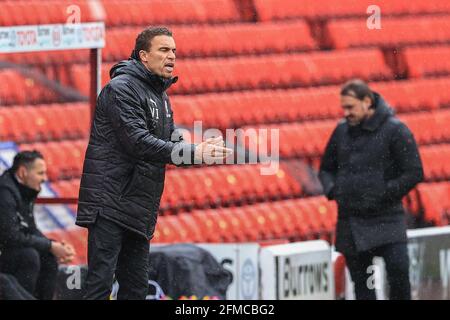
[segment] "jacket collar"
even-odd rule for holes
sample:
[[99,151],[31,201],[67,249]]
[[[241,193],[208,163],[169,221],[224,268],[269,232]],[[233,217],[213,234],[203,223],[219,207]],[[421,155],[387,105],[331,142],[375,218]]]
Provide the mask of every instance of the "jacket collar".
[[394,115],[394,111],[378,93],[374,92],[375,100],[374,105],[375,103],[375,113],[369,118],[365,120],[362,124],[362,130],[374,131],[378,129],[385,121],[389,117]]
[[8,172],[11,178],[17,187],[22,198],[29,201],[34,201],[37,197],[39,193],[39,192],[23,184],[18,181],[15,175],[12,171],[8,170]]

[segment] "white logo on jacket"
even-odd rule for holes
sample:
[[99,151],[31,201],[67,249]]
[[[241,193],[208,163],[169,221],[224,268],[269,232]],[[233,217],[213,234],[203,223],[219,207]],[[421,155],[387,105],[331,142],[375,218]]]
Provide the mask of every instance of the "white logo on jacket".
[[149,98],[149,100],[154,106],[149,105],[150,111],[153,119],[154,118],[158,120],[159,120],[159,111],[157,105],[157,104],[153,99]]
[[171,114],[169,112],[167,101],[166,99],[165,102],[165,106],[166,114],[166,118],[171,118]]

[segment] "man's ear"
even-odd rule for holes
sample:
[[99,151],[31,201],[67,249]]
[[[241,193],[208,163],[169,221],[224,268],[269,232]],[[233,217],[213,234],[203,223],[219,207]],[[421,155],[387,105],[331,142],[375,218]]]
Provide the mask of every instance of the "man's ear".
[[27,168],[26,170],[25,166],[22,165],[18,167],[16,174],[17,177],[22,180],[26,177],[27,173]]
[[372,104],[372,103],[371,99],[367,96],[365,98],[364,96],[363,102],[364,108],[367,110],[369,110]]
[[148,62],[147,57],[147,52],[143,50],[140,50],[139,53],[140,60],[143,62]]

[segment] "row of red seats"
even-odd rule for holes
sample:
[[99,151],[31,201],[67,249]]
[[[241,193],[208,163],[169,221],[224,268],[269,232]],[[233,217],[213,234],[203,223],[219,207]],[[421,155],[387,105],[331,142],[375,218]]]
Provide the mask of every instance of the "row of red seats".
[[[303,194],[301,184],[290,173],[288,167],[281,162],[275,173],[268,175],[262,175],[262,169],[268,165],[254,164],[217,166],[198,169],[197,168],[170,170],[166,173],[165,191],[161,203],[161,211],[183,208],[199,208],[213,206],[246,203],[264,200],[270,200],[300,196]],[[43,152],[48,163],[50,180],[65,179],[72,177],[80,178],[86,142],[81,140],[75,142],[51,143],[46,145],[38,144],[23,146],[22,150],[34,148]],[[52,185],[60,197],[77,197],[79,188],[79,178],[65,181],[55,181]]]
[[70,0],[48,1],[26,0],[24,1],[2,1],[2,10],[0,10],[0,26],[21,25],[51,24],[56,23],[76,22],[75,17],[79,17],[80,22],[104,20],[107,26],[141,25],[176,23],[210,23],[240,21],[241,17],[234,1],[230,0],[202,0],[188,1],[166,0],[133,0],[125,2],[118,0],[91,1],[87,0]]
[[422,44],[445,43],[450,42],[450,15],[432,16],[393,18],[384,18],[382,21],[382,29],[369,29],[366,24],[366,20],[362,19],[341,20],[329,21],[326,26],[326,31],[328,38],[328,43],[334,47],[339,49],[352,47],[373,46],[397,47],[414,44]]
[[173,23],[180,24],[205,23],[232,22],[236,22],[241,20],[241,16],[234,0],[192,0],[188,1],[170,0],[133,0],[125,2],[121,0],[101,0],[105,11],[105,21],[107,26],[115,26],[161,24]]
[[441,145],[437,145],[425,146],[420,149],[420,153],[423,164],[425,177],[428,180],[450,180],[450,144],[445,144]]
[[[177,57],[195,57],[218,56],[245,54],[256,54],[272,52],[280,52],[318,49],[306,22],[302,21],[294,21],[296,22],[276,23],[240,24],[201,26],[181,26],[172,28],[177,47]],[[116,28],[109,30],[106,34],[106,47],[103,51],[103,58],[107,61],[118,61],[128,58],[134,46],[136,37],[142,28]]]
[[[328,86],[302,89],[276,90],[260,90],[226,93],[216,93],[186,96],[173,96],[171,99],[176,122],[191,127],[195,121],[202,121],[203,127],[232,128],[250,124],[274,123],[279,122],[294,122],[300,120],[325,119],[342,117],[342,111],[339,100],[340,86]],[[429,110],[450,106],[450,78],[439,78],[437,79],[421,79],[402,81],[377,82],[370,85],[377,91],[399,112],[409,112],[421,110]]]
[[[316,52],[304,54],[290,54],[249,57],[242,57],[231,59],[208,59],[180,60],[176,68],[176,74],[180,76],[180,80],[171,90],[175,93],[188,93],[235,90],[241,89],[304,86],[331,83],[339,83],[352,77],[357,77],[365,79],[391,79],[393,76],[392,72],[386,64],[382,52],[376,49],[370,50],[355,50],[328,52]],[[342,60],[347,62],[346,68],[342,68]]]
[[180,206],[195,207],[199,208],[210,206],[216,206],[250,202],[265,200],[272,200],[303,195],[301,184],[292,177],[287,167],[280,163],[277,171],[271,174],[265,175],[263,168],[268,166],[259,164],[231,165],[226,165],[199,169],[195,168],[179,170],[169,170],[166,175],[165,191],[161,203],[161,210],[176,208]]
[[417,188],[419,195],[422,208],[423,216],[424,220],[438,226],[444,226],[449,224],[450,220],[450,182],[446,181],[446,182],[429,183],[425,184],[419,184]]
[[62,179],[77,178],[81,176],[84,158],[87,145],[87,140],[74,140],[76,141],[66,140],[67,141],[56,142],[40,143],[26,144],[20,145],[20,150],[37,150],[41,152],[46,160],[48,171],[48,176],[51,181]]
[[[281,157],[311,157],[321,155],[333,130],[336,126],[337,120],[325,120],[323,121],[314,121],[303,123],[289,123],[270,125],[265,125],[256,127],[243,127],[243,135],[237,135],[238,143],[248,149],[250,153],[257,153],[264,143],[268,151],[274,146],[279,146],[279,153]],[[257,134],[252,135],[251,132],[256,129]],[[263,134],[267,130],[266,138]]]
[[[310,1],[274,0],[254,0],[254,2],[259,19],[263,21],[284,19],[301,18],[317,19],[322,18],[330,18],[356,16],[363,16],[367,17],[368,8],[373,5],[377,5],[380,8],[382,15],[395,15],[416,14],[439,13],[450,13],[450,2],[439,0],[415,0],[403,1],[379,0],[375,2],[371,0],[332,0]],[[365,25],[366,19],[361,20]]]
[[248,242],[268,239],[287,238],[294,240],[301,240],[314,239],[318,237],[329,237],[334,229],[337,214],[336,205],[332,202],[327,201],[324,197],[309,198],[261,203],[247,206],[204,210],[195,210],[190,213],[183,213],[173,216],[159,216],[153,242],[160,243],[187,242]]
[[43,103],[54,102],[56,98],[56,94],[50,90],[49,90],[31,78],[23,75],[17,71],[12,69],[0,70],[0,77],[2,80],[2,84],[0,87],[0,105],[23,104],[40,102]]
[[0,10],[0,26],[25,25],[51,24],[68,22],[73,15],[79,13],[80,21],[81,22],[95,21],[93,14],[92,16],[88,0],[69,0],[51,1],[47,0],[39,1],[33,1],[27,0],[25,1],[1,1],[2,10]]
[[56,192],[59,197],[70,198],[77,198],[78,196],[80,185],[80,179],[71,179],[69,180],[60,180],[51,182],[51,188]]
[[413,133],[418,143],[422,145],[446,142],[450,141],[450,126],[448,125],[450,122],[450,110],[447,109],[428,112],[420,112],[409,114],[400,115],[399,117],[410,129]]
[[70,244],[74,247],[76,253],[73,260],[69,265],[85,265],[87,262],[87,228],[73,227],[73,228],[57,230],[44,233],[50,239]]
[[87,137],[89,133],[90,123],[90,110],[88,104],[84,103],[71,103],[67,104],[60,104],[40,105],[36,107],[25,106],[4,108],[0,108],[0,140],[7,141],[14,141],[18,143],[28,143],[42,141],[73,139]]
[[[340,83],[350,78],[357,77],[369,80],[383,80],[392,79],[393,73],[386,64],[381,50],[373,49],[350,50],[329,52],[316,52],[304,54],[295,54],[271,55],[252,57],[185,59],[179,60],[175,69],[175,74],[181,78],[170,90],[173,94],[180,94],[248,89],[303,86],[332,83]],[[71,66],[71,74],[76,88],[81,92],[87,95],[89,91],[87,64]],[[109,71],[112,65],[105,63],[102,68],[102,80],[105,85],[109,80]],[[346,61],[347,65],[344,69],[341,61]]]
[[450,77],[444,77],[442,78],[418,79],[413,79],[401,81],[383,82],[378,82],[371,84],[372,88],[382,94],[388,103],[395,108],[396,111],[403,112],[410,112],[424,110],[431,110],[450,106],[450,90],[447,89],[450,87]]
[[407,68],[409,77],[415,78],[433,75],[450,75],[450,47],[448,44],[447,46],[429,47],[407,48],[403,53]]
[[[247,148],[250,152],[255,153],[261,148],[261,144],[267,144],[268,151],[274,143],[279,145],[280,156],[285,157],[315,157],[322,154],[330,137],[332,132],[337,124],[337,120],[325,120],[323,121],[314,121],[302,123],[292,123],[260,126],[256,127],[244,127],[244,134],[238,136],[239,143]],[[430,144],[450,141],[450,110],[446,109],[437,111],[421,112],[400,115],[399,118],[410,128],[419,144]],[[262,139],[263,135],[252,135],[248,133],[255,129],[260,132],[260,130],[268,130],[267,139]],[[272,141],[271,134],[272,130],[279,131],[279,137],[274,136],[276,140]]]
[[[309,27],[303,20],[283,23],[234,24],[197,26],[175,26],[171,28],[177,45],[177,57],[195,57],[266,53],[317,49],[317,45],[311,34]],[[89,58],[89,50],[65,50],[61,51],[32,52],[13,54],[0,54],[0,60],[10,61],[18,64],[25,63],[35,65],[60,65],[78,63],[87,63]],[[129,58],[134,45],[137,35],[142,31],[143,27],[108,28],[105,41],[106,46],[102,51],[102,60],[114,62]]]

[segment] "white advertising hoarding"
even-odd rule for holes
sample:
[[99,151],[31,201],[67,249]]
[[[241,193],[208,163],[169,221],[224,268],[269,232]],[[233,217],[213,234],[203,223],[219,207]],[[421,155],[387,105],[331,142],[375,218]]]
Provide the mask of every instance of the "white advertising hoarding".
[[315,300],[334,299],[334,282],[330,246],[326,241],[318,240],[312,241],[287,244],[266,247],[261,249],[260,256],[261,280],[262,299],[267,300]]
[[19,26],[7,27],[0,27],[0,53],[7,53],[58,50],[83,49],[103,48],[105,45],[105,27],[103,22],[93,22],[91,23],[58,24]]

